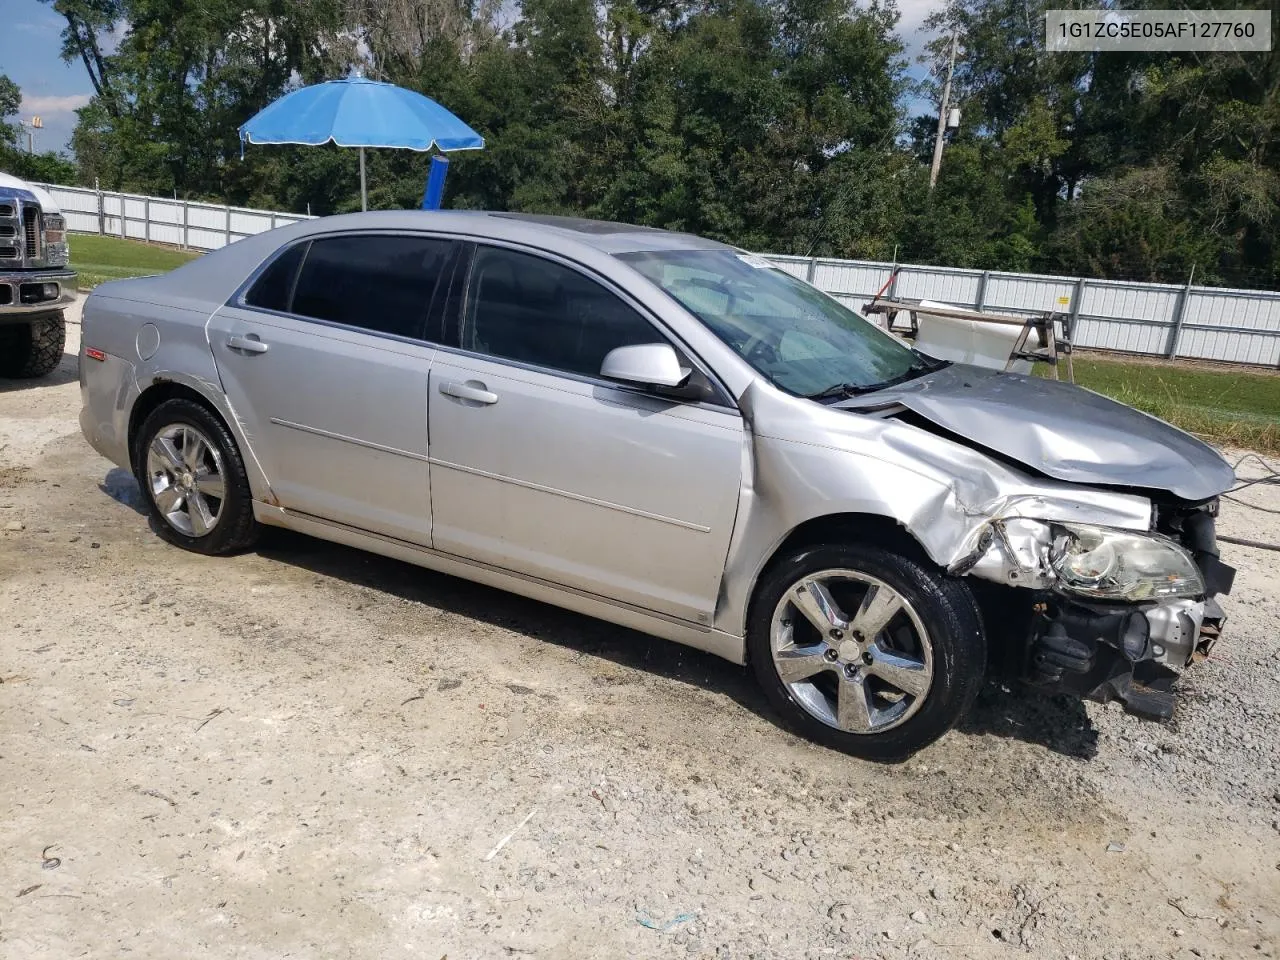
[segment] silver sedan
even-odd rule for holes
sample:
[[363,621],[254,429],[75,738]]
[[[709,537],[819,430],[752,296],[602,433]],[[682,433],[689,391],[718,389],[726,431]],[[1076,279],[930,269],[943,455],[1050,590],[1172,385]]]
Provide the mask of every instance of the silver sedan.
[[160,536],[185,549],[216,555],[249,548],[263,524],[289,528],[530,596],[749,664],[781,717],[815,740],[866,758],[899,760],[944,734],[965,713],[988,672],[1008,674],[1039,689],[1120,701],[1139,715],[1170,716],[1173,678],[1219,635],[1232,571],[1218,560],[1214,531],[1217,496],[1234,482],[1229,465],[1197,439],[1129,408],[1067,384],[945,363],[921,354],[829,297],[750,253],[689,235],[582,220],[486,213],[382,212],[308,221],[241,241],[163,276],[102,284],[83,308],[82,432],[99,452],[136,475]]

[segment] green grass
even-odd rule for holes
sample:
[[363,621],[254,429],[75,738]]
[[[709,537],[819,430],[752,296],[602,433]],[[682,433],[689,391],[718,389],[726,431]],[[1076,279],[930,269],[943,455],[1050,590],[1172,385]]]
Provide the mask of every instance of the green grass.
[[100,283],[112,280],[167,272],[195,258],[197,253],[149,244],[139,241],[85,234],[74,234],[70,236],[71,254],[71,266],[79,275],[78,281],[81,289],[90,289]]
[[1127,361],[1075,354],[1074,369],[1077,383],[1154,415],[1216,443],[1247,448],[1270,454],[1280,454],[1280,376],[1186,362]]

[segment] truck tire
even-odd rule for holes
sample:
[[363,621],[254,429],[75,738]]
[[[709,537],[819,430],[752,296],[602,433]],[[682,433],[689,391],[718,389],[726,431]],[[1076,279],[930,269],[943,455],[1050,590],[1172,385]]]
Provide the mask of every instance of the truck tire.
[[28,379],[41,377],[53,371],[61,360],[65,344],[66,327],[63,313],[59,312],[55,314],[34,318],[25,323],[0,326],[0,376],[18,379]]

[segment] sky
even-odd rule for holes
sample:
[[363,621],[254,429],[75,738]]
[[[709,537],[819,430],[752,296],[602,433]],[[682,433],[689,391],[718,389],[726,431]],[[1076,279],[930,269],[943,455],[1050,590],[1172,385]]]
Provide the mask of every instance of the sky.
[[[6,74],[22,89],[21,119],[28,120],[34,115],[42,116],[44,128],[35,132],[35,150],[69,151],[69,140],[77,120],[74,110],[88,103],[93,91],[87,72],[78,59],[66,64],[61,57],[61,32],[66,22],[41,0],[0,0],[0,21],[6,24],[0,31],[0,73]],[[926,69],[913,61],[928,36],[918,27],[931,10],[940,3],[936,0],[898,0],[902,16],[898,29],[907,46],[907,53],[912,62],[910,73],[917,80],[925,75]],[[909,105],[913,113],[929,109],[928,104],[913,100]]]
[[93,89],[84,67],[78,60],[71,64],[62,62],[60,33],[65,22],[49,5],[38,0],[0,0],[1,20],[8,24],[0,33],[0,73],[5,73],[21,88],[23,95],[21,118],[28,121],[33,115],[42,116],[44,129],[35,131],[35,147],[37,151],[66,149],[77,119],[74,110],[88,103]]

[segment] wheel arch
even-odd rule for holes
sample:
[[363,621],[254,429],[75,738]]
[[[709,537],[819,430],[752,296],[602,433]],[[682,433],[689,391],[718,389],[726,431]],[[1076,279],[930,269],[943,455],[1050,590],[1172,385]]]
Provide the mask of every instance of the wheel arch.
[[858,512],[836,512],[810,518],[796,525],[782,537],[757,570],[748,593],[743,618],[744,626],[763,582],[774,567],[786,557],[801,549],[835,542],[868,544],[892,550],[928,567],[940,569],[919,541],[895,518],[882,514]]
[[141,392],[130,409],[127,432],[128,453],[131,467],[136,467],[137,443],[138,432],[148,415],[169,399],[185,399],[198,404],[205,408],[223,424],[236,444],[243,461],[254,499],[269,503],[274,502],[269,483],[238,420],[224,398],[208,389],[207,385],[180,374],[157,374]]

